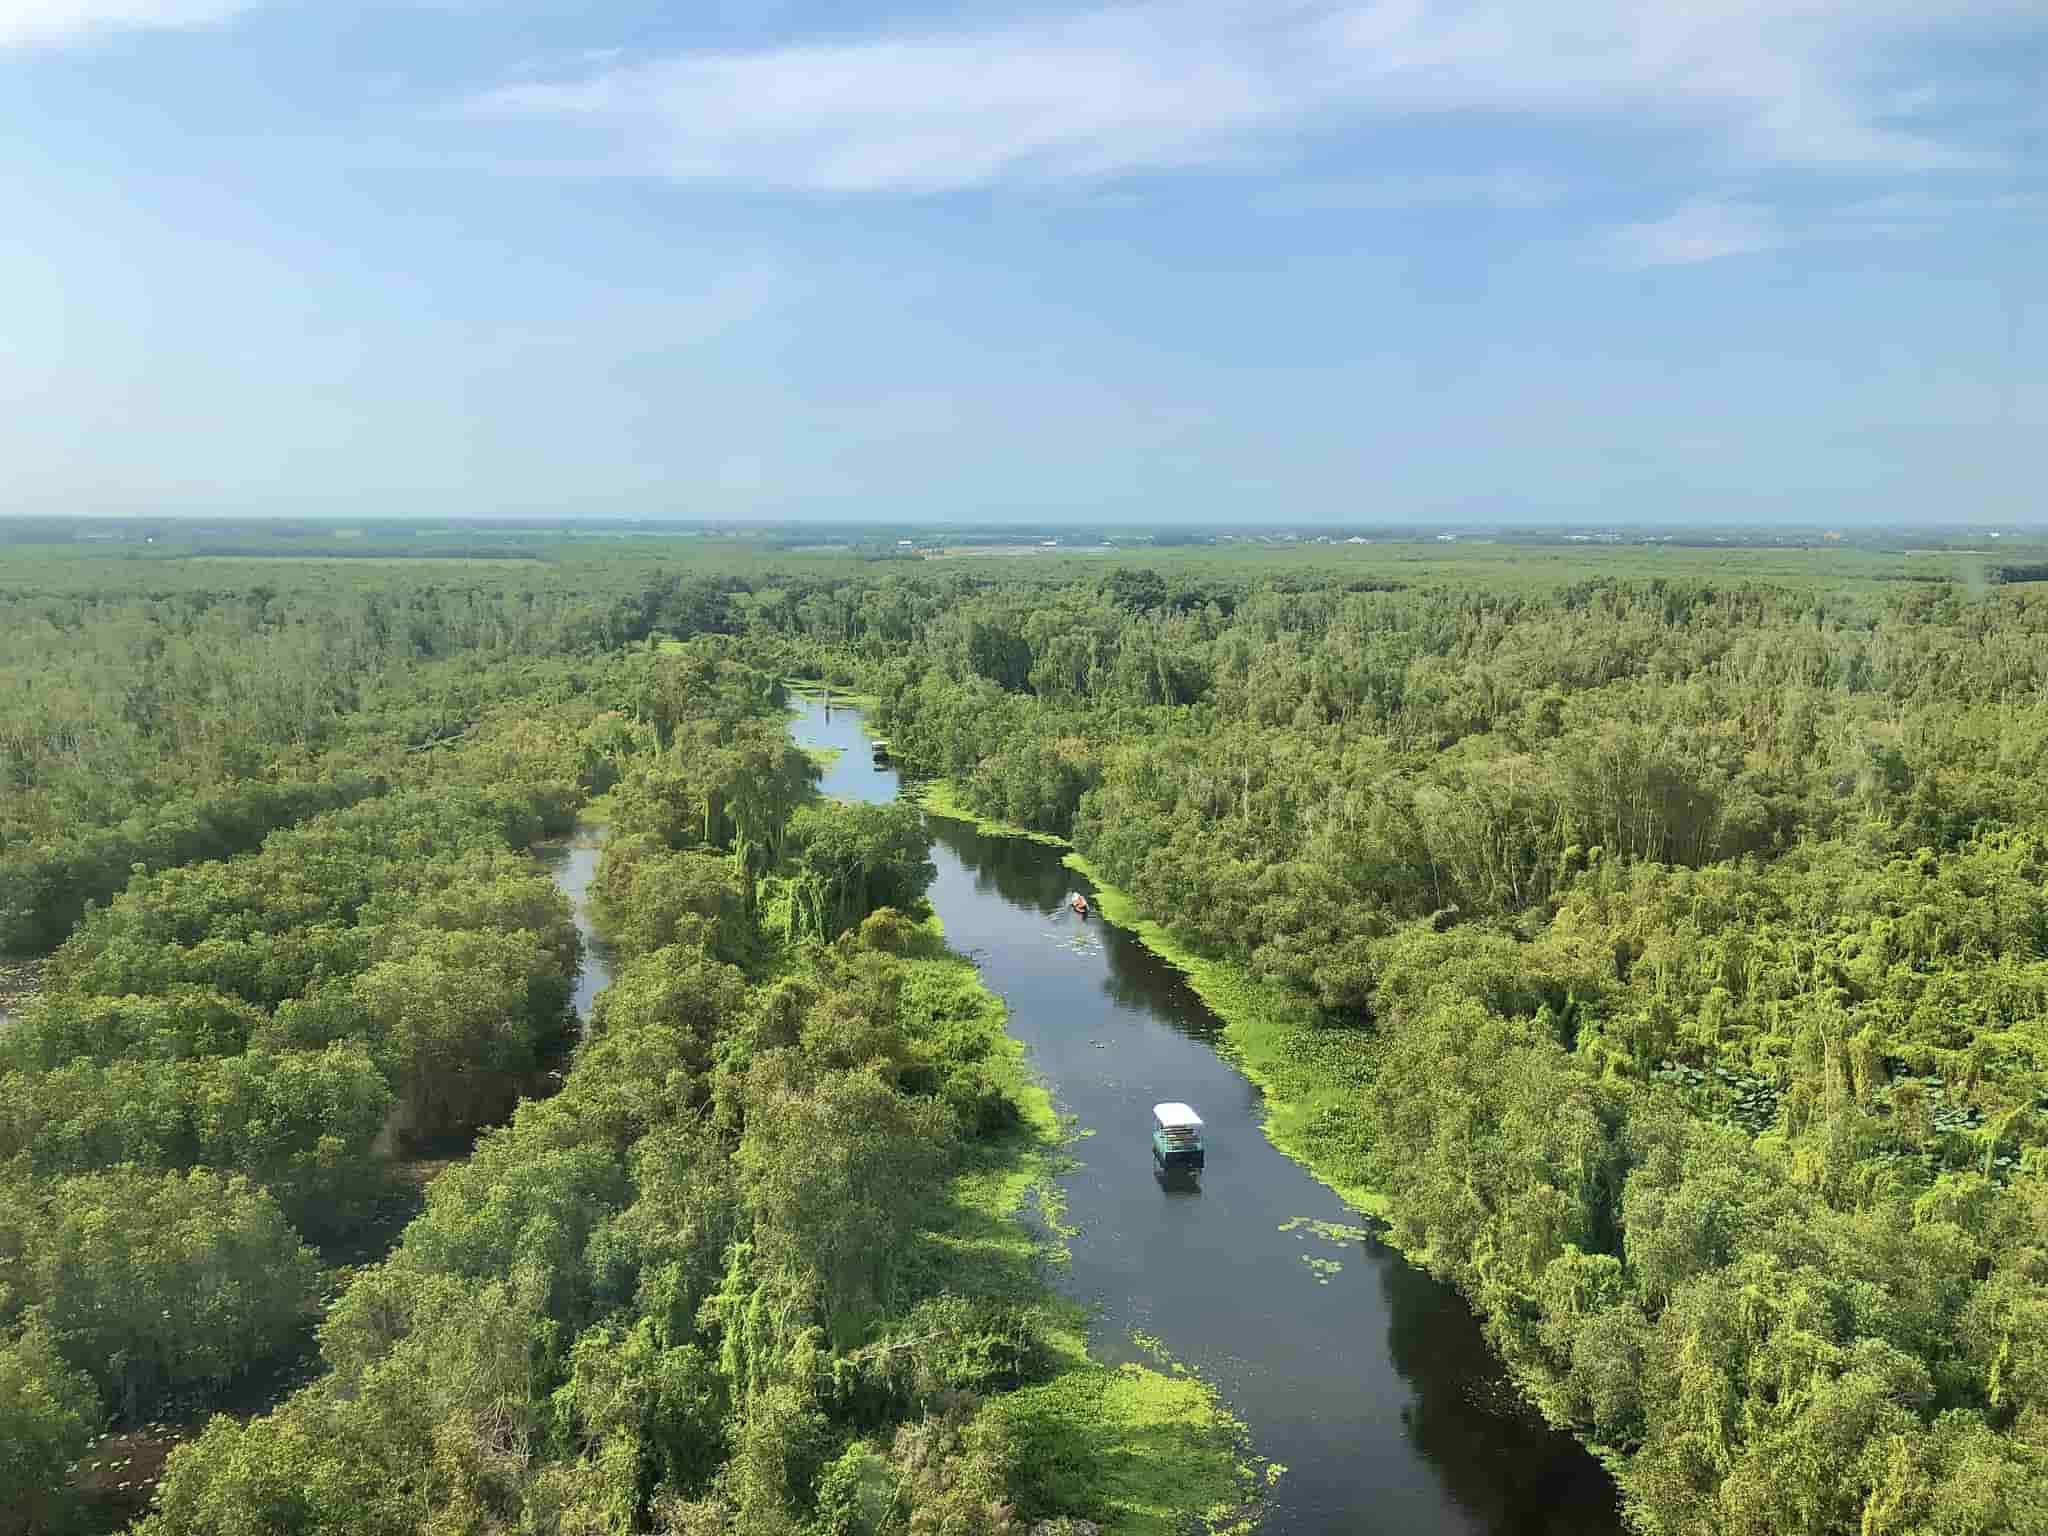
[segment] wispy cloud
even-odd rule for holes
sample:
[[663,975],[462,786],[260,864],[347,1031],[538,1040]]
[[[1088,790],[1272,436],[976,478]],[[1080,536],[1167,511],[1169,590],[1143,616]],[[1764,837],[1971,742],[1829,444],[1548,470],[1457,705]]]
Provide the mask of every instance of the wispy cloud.
[[88,40],[103,34],[125,30],[173,29],[217,24],[249,8],[256,0],[0,0],[0,49],[56,46]]
[[1183,167],[1257,163],[1326,137],[1365,136],[1397,118],[1539,119],[1684,142],[1699,162],[1744,170],[1823,169],[1887,173],[1997,168],[2000,146],[1944,117],[1939,44],[2048,32],[2034,0],[1957,0],[1936,8],[1900,0],[1697,0],[1679,7],[1636,0],[1561,0],[1547,7],[1460,0],[1139,0],[971,29],[573,64],[551,78],[523,79],[476,97],[468,109],[487,116],[537,120],[584,135],[583,148],[658,175],[833,193],[928,192],[1004,182],[1096,179]]
[[1601,236],[1596,251],[1607,263],[1630,269],[1695,264],[1791,246],[1927,236],[1964,224],[1995,222],[2010,229],[2048,225],[2048,196],[2023,191],[1950,194],[1916,189],[1778,208],[1740,199],[1694,198],[1661,217],[1621,225]]
[[1766,250],[1786,243],[1786,236],[1775,217],[1767,210],[1752,204],[1700,200],[1689,202],[1662,218],[1626,225],[1613,232],[1606,243],[1610,254],[1620,265],[1632,268],[1695,264]]

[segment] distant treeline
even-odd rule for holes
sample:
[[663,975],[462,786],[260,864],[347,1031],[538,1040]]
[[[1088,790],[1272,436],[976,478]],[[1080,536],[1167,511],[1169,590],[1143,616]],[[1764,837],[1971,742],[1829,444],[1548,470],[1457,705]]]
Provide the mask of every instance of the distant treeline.
[[541,562],[543,557],[531,548],[514,545],[428,545],[355,542],[309,545],[280,540],[258,544],[200,544],[188,552],[193,556],[214,558],[293,559],[313,558],[339,560],[507,560]]

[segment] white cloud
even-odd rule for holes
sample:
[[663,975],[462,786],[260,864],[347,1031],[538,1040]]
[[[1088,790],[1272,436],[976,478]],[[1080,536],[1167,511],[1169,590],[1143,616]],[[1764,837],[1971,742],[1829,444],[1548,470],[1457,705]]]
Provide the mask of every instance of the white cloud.
[[1930,235],[1961,223],[1994,221],[2013,228],[2048,224],[2048,197],[2024,192],[1939,194],[1918,187],[1836,202],[1771,208],[1751,201],[1705,198],[1690,200],[1662,217],[1624,225],[1603,236],[1599,251],[1610,263],[1628,268],[1694,264],[1788,246]]
[[551,79],[522,79],[470,102],[473,112],[580,128],[590,151],[679,180],[728,180],[821,192],[934,191],[1006,181],[1070,181],[1189,166],[1257,162],[1313,135],[1366,132],[1396,119],[1456,117],[1562,121],[1679,137],[1703,160],[1746,169],[1800,167],[1896,172],[1992,167],[1994,150],[1940,132],[1937,114],[1947,96],[1930,45],[2044,31],[2032,0],[1954,0],[1936,8],[1905,0],[1565,0],[1541,6],[1482,0],[1139,0],[971,29],[577,65]]
[[1751,204],[1702,200],[1685,204],[1663,218],[1623,226],[1608,237],[1608,251],[1619,264],[1634,268],[1694,264],[1770,249],[1785,243],[1787,237],[1774,216],[1767,210]]
[[255,0],[0,0],[0,49],[55,46],[81,41],[113,31],[186,28],[215,24],[249,8]]

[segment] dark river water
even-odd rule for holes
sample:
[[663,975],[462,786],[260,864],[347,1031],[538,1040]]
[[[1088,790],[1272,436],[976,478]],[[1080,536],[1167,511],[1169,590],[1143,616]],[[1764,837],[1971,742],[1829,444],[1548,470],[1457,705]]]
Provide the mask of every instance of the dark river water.
[[[1073,1115],[1086,1136],[1071,1149],[1082,1166],[1062,1181],[1076,1235],[1062,1289],[1098,1307],[1092,1351],[1106,1361],[1143,1359],[1131,1335],[1147,1334],[1214,1383],[1249,1429],[1256,1452],[1286,1466],[1261,1527],[1273,1536],[1378,1533],[1593,1536],[1621,1531],[1611,1480],[1591,1455],[1518,1404],[1462,1299],[1356,1228],[1361,1218],[1263,1136],[1260,1092],[1215,1052],[1221,1026],[1180,975],[1123,931],[1066,909],[1068,893],[1091,887],[1062,864],[1060,850],[1027,839],[984,836],[965,823],[931,817],[937,878],[929,895],[953,947],[974,958],[1064,1113]],[[843,749],[820,785],[827,796],[888,801],[899,790],[895,772],[874,767],[857,712],[802,699],[791,727],[801,744]],[[1207,1167],[1198,1188],[1163,1188],[1151,1170],[1151,1105],[1169,1099],[1192,1103],[1206,1122]]]

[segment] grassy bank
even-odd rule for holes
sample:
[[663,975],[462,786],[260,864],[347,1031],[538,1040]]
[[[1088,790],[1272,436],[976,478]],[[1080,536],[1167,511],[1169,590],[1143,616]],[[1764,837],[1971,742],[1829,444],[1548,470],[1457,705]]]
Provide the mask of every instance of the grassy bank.
[[969,822],[984,834],[1017,837],[1061,848],[1069,847],[1064,839],[1009,823],[982,817],[966,806],[959,798],[955,786],[948,780],[931,780],[917,787],[911,797],[928,812],[948,819]]
[[986,834],[1021,836],[1068,849],[1064,862],[1095,885],[1095,907],[1108,921],[1134,934],[1148,948],[1186,975],[1192,987],[1225,1026],[1224,1042],[1234,1062],[1265,1093],[1266,1133],[1277,1148],[1309,1169],[1354,1208],[1381,1218],[1386,1215],[1386,1199],[1365,1183],[1362,1121],[1356,1110],[1359,1089],[1373,1070],[1372,1039],[1357,1033],[1318,1027],[1306,1003],[1280,986],[1257,979],[1239,967],[1195,953],[1141,911],[1135,901],[1062,839],[981,817],[963,804],[952,784],[936,780],[920,791],[920,801],[930,813],[969,822]]
[[1234,1063],[1264,1091],[1266,1115],[1264,1130],[1277,1148],[1306,1167],[1355,1209],[1384,1218],[1386,1199],[1366,1185],[1359,1091],[1373,1070],[1372,1039],[1356,1032],[1318,1027],[1305,1003],[1281,986],[1260,980],[1234,965],[1197,954],[1140,911],[1135,901],[1078,852],[1069,850],[1064,862],[1094,883],[1096,906],[1109,921],[1132,932],[1151,950],[1186,975],[1194,990],[1225,1025],[1224,1039]]
[[924,1216],[904,1284],[911,1294],[941,1290],[1029,1306],[1039,1313],[1050,1356],[1045,1377],[994,1401],[1019,1449],[1020,1496],[1028,1507],[1081,1512],[1122,1536],[1175,1536],[1192,1528],[1220,1531],[1249,1528],[1258,1483],[1243,1444],[1243,1431],[1210,1385],[1176,1367],[1107,1366],[1088,1356],[1085,1309],[1052,1293],[1045,1272],[1066,1255],[1056,1179],[1063,1159],[1062,1131],[1049,1092],[1027,1067],[1023,1045],[1007,1032],[1005,1006],[986,990],[975,967],[935,946],[910,965],[909,1007],[975,1008],[980,1025],[993,1031],[990,1073],[1021,1110],[1017,1132],[977,1149]]

